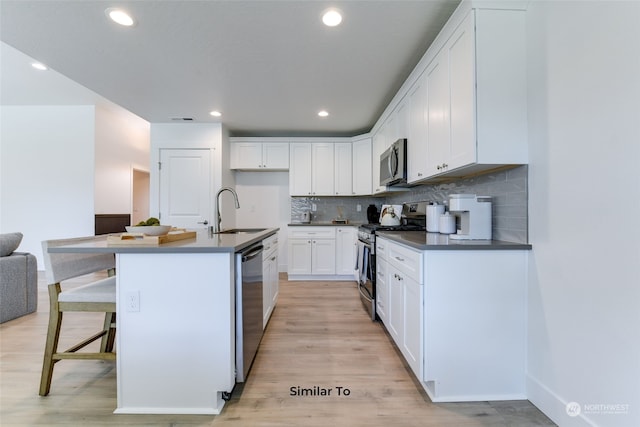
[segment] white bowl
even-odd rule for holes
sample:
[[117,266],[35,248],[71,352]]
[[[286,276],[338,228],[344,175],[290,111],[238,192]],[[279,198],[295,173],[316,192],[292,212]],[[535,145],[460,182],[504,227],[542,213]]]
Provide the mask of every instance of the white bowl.
[[140,233],[151,236],[159,236],[168,234],[172,227],[171,225],[154,225],[150,226],[126,226],[126,231],[130,233]]

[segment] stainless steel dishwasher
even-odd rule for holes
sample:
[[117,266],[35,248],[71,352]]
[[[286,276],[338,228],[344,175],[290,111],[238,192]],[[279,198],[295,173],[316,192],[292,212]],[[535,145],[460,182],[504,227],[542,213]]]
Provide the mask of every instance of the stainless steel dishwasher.
[[236,270],[235,274],[236,280],[236,382],[244,382],[255,356],[263,334],[263,271],[262,258],[263,246],[261,242],[245,249],[241,252],[236,253]]

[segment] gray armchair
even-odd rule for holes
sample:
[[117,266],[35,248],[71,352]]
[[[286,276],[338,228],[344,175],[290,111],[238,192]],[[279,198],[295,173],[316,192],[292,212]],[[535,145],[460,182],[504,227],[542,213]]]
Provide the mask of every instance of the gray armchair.
[[22,239],[22,233],[6,233],[0,235],[0,323],[5,322],[36,311],[37,307],[37,261],[35,256],[29,253],[15,252]]

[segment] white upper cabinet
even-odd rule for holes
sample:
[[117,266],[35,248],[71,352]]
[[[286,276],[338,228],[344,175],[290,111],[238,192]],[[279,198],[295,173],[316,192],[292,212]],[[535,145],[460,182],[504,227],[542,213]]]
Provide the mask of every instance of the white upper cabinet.
[[334,172],[334,143],[312,143],[312,166],[311,170],[312,176],[312,195],[334,195],[334,183],[335,179]]
[[285,171],[289,169],[289,143],[285,142],[267,142],[245,141],[237,141],[230,144],[230,149],[231,157],[230,159],[231,169],[244,170],[254,170],[258,171],[273,170]]
[[526,61],[526,32],[525,11],[517,8],[502,10],[498,8],[486,9],[476,3],[462,2],[436,39],[383,116],[373,138],[373,194],[385,191],[378,183],[377,159],[382,151],[397,138],[407,137],[407,178],[409,183],[437,181],[442,177],[463,177],[507,165],[527,164]]
[[386,142],[384,132],[382,128],[373,136],[372,149],[372,193],[375,194],[380,193],[385,191],[386,187],[380,185],[380,156],[386,148]]
[[353,194],[353,166],[352,145],[349,141],[345,143],[336,143],[334,146],[334,191],[335,195],[342,195],[349,196]]
[[312,180],[311,176],[312,160],[312,155],[311,144],[307,143],[292,143],[290,146],[290,160],[289,181],[290,195],[295,196],[308,196],[312,194]]
[[289,143],[263,143],[262,155],[264,168],[274,170],[289,170]]
[[408,123],[407,152],[411,154],[407,156],[407,182],[412,183],[424,179],[427,173],[426,163],[427,155],[427,130],[426,109],[427,101],[427,86],[425,81],[424,73],[412,88],[408,95]]
[[462,176],[505,165],[527,163],[525,28],[524,13],[520,11],[479,9],[469,11],[462,21],[452,33],[439,53],[427,67],[427,175]]
[[295,196],[329,196],[334,195],[334,143],[310,143],[303,142],[290,144],[290,171],[289,175],[290,189],[290,195]]
[[365,139],[354,140],[352,143],[352,165],[353,179],[352,183],[353,191],[353,195],[370,195],[372,190],[372,142],[371,138],[363,138]]
[[346,138],[339,142],[315,142],[309,137],[303,142],[294,142],[290,144],[290,171],[289,175],[290,187],[290,196],[338,196],[371,195],[371,138],[361,136],[351,140]]
[[[425,81],[428,93],[426,107],[427,134],[426,149],[427,147],[426,168],[427,176],[435,175],[439,173],[449,159],[450,145],[450,129],[449,112],[450,108],[449,89],[449,80],[446,50],[442,50],[430,64],[426,71],[426,77]],[[409,155],[414,156],[410,152]]]
[[394,122],[395,126],[391,131],[390,138],[388,142],[389,145],[399,139],[403,139],[408,138],[409,124],[408,122],[410,115],[406,100],[404,98],[399,104],[396,109],[394,114],[395,118]]

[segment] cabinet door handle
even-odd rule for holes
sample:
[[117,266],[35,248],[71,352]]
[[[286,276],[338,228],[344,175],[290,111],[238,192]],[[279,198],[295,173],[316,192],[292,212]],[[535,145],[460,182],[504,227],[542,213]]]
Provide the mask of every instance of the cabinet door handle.
[[399,261],[402,262],[406,261],[404,259],[397,256],[394,257]]

